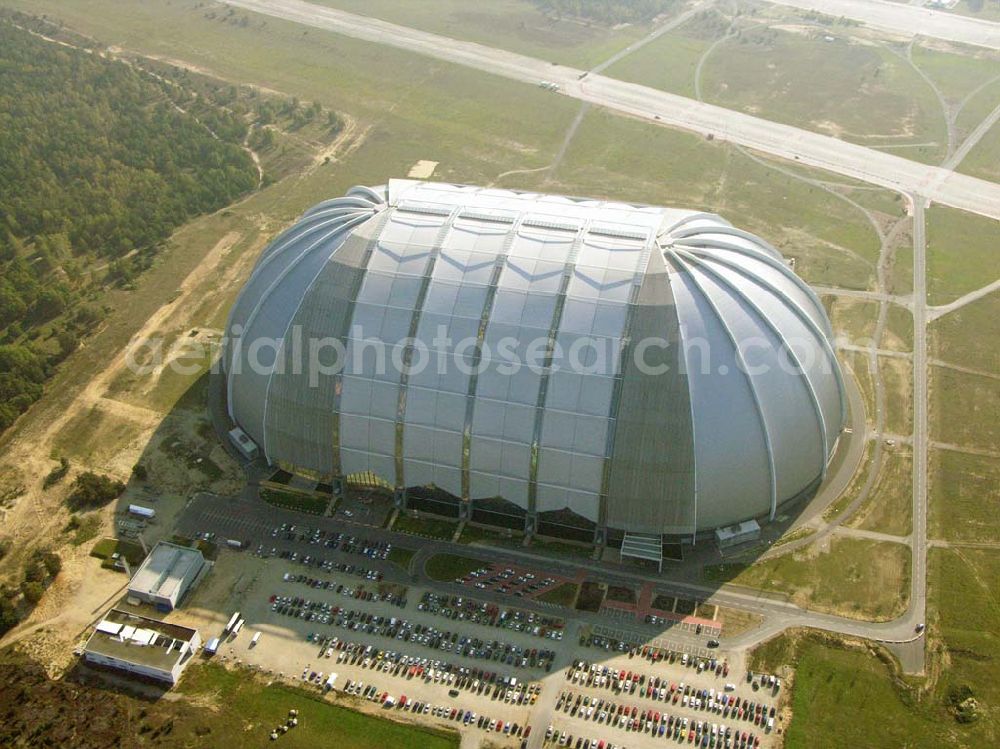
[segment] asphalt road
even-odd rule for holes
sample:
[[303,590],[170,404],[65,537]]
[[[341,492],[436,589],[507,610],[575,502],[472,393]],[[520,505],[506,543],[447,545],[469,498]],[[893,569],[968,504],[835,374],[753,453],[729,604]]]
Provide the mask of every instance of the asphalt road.
[[994,49],[1000,49],[1000,24],[944,11],[933,10],[916,5],[911,5],[883,0],[767,0],[773,4],[820,12],[831,16],[850,18],[871,27],[908,36],[919,36],[930,37]]
[[924,195],[933,201],[1000,220],[1000,185],[786,125],[773,122],[673,94],[506,51],[425,32],[299,0],[230,0],[230,4],[247,10],[389,46],[533,84],[546,80],[559,84],[561,94],[651,121],[709,135],[763,152],[899,191]]
[[[920,196],[912,196],[913,207],[913,324],[914,336],[912,369],[914,382],[913,403],[913,490],[911,561],[911,591],[909,608],[907,613],[908,623],[914,627],[925,620],[926,611],[928,468],[928,378],[927,345],[926,262],[925,200]],[[923,671],[924,647],[908,653],[911,662],[903,665],[907,670]]]

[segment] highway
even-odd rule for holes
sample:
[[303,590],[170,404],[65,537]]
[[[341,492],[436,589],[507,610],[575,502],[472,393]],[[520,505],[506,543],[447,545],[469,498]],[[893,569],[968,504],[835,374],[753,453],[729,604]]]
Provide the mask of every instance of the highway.
[[919,36],[930,37],[993,49],[1000,49],[1000,24],[944,11],[933,10],[916,5],[912,5],[884,0],[767,0],[773,4],[818,12],[835,17],[846,17],[860,22],[870,27],[911,37]]
[[363,40],[386,45],[535,85],[544,80],[559,84],[561,94],[653,122],[695,132],[897,191],[923,195],[933,201],[1000,220],[1000,185],[917,162],[788,125],[781,124],[673,94],[506,51],[417,30],[299,0],[230,0],[230,4],[251,11]]

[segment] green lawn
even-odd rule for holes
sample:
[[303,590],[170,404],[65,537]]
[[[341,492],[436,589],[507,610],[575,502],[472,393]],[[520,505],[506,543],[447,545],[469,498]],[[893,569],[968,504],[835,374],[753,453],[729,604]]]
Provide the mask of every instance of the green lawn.
[[933,694],[939,703],[946,703],[952,691],[963,686],[969,687],[980,706],[982,718],[968,726],[960,726],[949,719],[954,735],[948,745],[979,746],[995,745],[1000,738],[1000,682],[996,679],[997,659],[1000,652],[1000,613],[995,582],[1000,574],[1000,554],[996,550],[935,548],[929,551],[929,619],[935,622],[935,633],[943,642],[948,660]]
[[735,563],[704,568],[705,580],[716,582],[729,582],[770,592],[787,594],[793,602],[816,609],[858,618],[887,620],[899,615],[906,607],[909,595],[910,560],[909,549],[901,544],[869,541],[835,536],[820,549],[810,547],[771,559],[758,561],[750,565]]
[[938,318],[929,326],[931,351],[933,356],[950,363],[977,370],[995,373],[1000,371],[1000,353],[995,345],[984,345],[984,342],[1000,340],[1000,290]]
[[996,279],[997,263],[997,241],[1000,236],[1000,222],[944,206],[936,205],[926,211],[927,251],[927,279],[928,303],[936,305],[947,303]]
[[452,581],[473,571],[490,566],[487,562],[479,559],[449,554],[436,554],[427,561],[425,568],[427,574],[431,579],[439,581]]
[[1000,445],[1000,421],[997,417],[1000,412],[1000,381],[991,377],[957,371],[946,367],[932,366],[930,370],[931,386],[930,422],[932,439],[941,442],[996,451]]
[[402,511],[398,516],[392,530],[442,540],[451,540],[457,527],[457,522],[428,517],[414,517]]
[[823,296],[822,300],[831,322],[835,337],[854,345],[866,345],[872,340],[875,330],[879,306],[876,302],[845,297],[831,296]]
[[[790,31],[774,24],[741,29],[739,36],[720,43],[704,58],[712,43],[724,37],[729,23],[715,14],[705,13],[615,65],[609,75],[688,96],[695,96],[694,79],[698,63],[702,59],[701,92],[705,101],[875,147],[889,146],[906,158],[935,163],[944,157],[946,138],[944,119],[933,90],[907,62],[884,47],[851,39],[844,30],[811,29]],[[965,77],[976,83],[986,66],[971,64]],[[823,41],[827,32],[836,38],[832,41]],[[939,69],[947,63],[935,61]]]
[[389,553],[388,560],[398,565],[405,570],[408,570],[411,561],[416,552],[412,549],[396,546],[394,545]]
[[912,396],[913,388],[912,365],[908,359],[885,356],[878,356],[879,370],[883,385],[885,414],[885,428],[888,432],[905,436],[913,432],[912,412]]
[[931,474],[928,535],[933,538],[961,541],[996,541],[1000,534],[1000,519],[996,500],[1000,493],[1000,464],[993,458],[931,448],[929,455]]
[[[888,667],[867,653],[826,644],[806,638],[794,655],[795,681],[791,696],[792,720],[786,731],[784,747],[791,749],[874,747],[929,747],[942,746],[948,731],[938,715],[929,715],[912,704],[912,695],[896,686]],[[775,643],[767,645],[770,651],[761,661],[769,664],[787,662],[790,648]]]
[[330,498],[315,496],[290,490],[286,490],[267,487],[261,487],[260,492],[260,498],[269,504],[291,510],[317,515],[323,515],[326,511]]
[[579,586],[575,583],[563,583],[534,597],[536,600],[566,607],[572,607],[576,599]]
[[881,348],[897,351],[908,352],[913,350],[913,320],[912,313],[904,307],[892,303],[888,308],[886,322],[881,343]]
[[[268,735],[273,728],[285,722],[291,709],[298,709],[298,725],[282,735],[275,744],[282,747],[303,747],[307,749],[333,744],[344,749],[383,749],[387,747],[430,749],[456,749],[459,743],[457,732],[429,729],[371,716],[323,700],[313,692],[279,684],[265,685],[241,671],[231,671],[216,665],[205,664],[190,667],[174,694],[182,699],[171,704],[172,727],[165,737],[167,746],[269,746]],[[146,732],[137,726],[140,735]]]
[[698,62],[714,41],[724,36],[729,25],[729,20],[715,10],[711,9],[702,12],[678,28],[637,50],[606,70],[605,74],[615,78],[648,86],[693,98],[695,94],[694,80]]

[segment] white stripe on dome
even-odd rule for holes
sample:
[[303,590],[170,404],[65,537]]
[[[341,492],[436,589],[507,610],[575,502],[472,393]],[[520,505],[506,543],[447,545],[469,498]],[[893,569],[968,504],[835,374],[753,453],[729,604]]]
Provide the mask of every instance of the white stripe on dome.
[[[768,284],[765,288],[775,293],[812,332],[821,346],[828,360],[837,383],[838,401],[841,426],[846,423],[847,416],[844,384],[838,361],[830,341],[816,323],[812,316],[804,310],[788,295],[779,294]],[[719,254],[706,254],[705,258],[723,265],[742,275],[750,281],[760,285],[761,279],[745,267],[726,258]],[[824,477],[826,470],[826,461],[829,457],[828,453],[824,461]],[[827,319],[824,313],[823,319]]]
[[733,347],[734,355],[749,387],[763,433],[769,471],[770,487],[770,511],[769,516],[772,521],[776,513],[777,501],[777,483],[775,463],[769,428],[755,383],[749,373],[742,351],[730,326],[709,293],[707,292],[694,271],[680,255],[677,251],[668,248],[668,254],[688,273],[689,277],[702,294],[705,301],[713,312]]
[[412,342],[416,339],[421,317],[423,313],[437,260],[441,252],[442,247],[454,226],[455,221],[461,210],[461,206],[455,206],[442,224],[430,250],[421,280],[411,317],[408,333],[409,343],[404,351],[397,397],[397,409],[395,425],[395,467],[396,471],[395,486],[399,489],[405,488],[405,465],[404,453],[405,421],[409,383],[409,367],[411,363],[414,346]]
[[681,251],[684,256],[694,262],[702,269],[711,275],[734,295],[743,300],[757,315],[763,323],[782,344],[794,361],[797,368],[797,374],[805,383],[820,431],[822,449],[821,454],[820,475],[825,479],[828,453],[828,441],[826,420],[813,383],[805,373],[800,359],[784,334],[770,319],[768,315],[746,294],[727,278],[716,270],[712,268],[710,260],[704,260],[687,251]]

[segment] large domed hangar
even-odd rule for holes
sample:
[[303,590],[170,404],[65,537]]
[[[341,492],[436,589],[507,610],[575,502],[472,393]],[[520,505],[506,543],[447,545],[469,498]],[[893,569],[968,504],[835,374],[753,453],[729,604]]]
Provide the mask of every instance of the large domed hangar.
[[410,506],[571,538],[619,540],[625,534],[692,536],[744,521],[773,519],[779,507],[814,490],[822,479],[845,420],[845,393],[827,316],[816,296],[769,244],[709,213],[459,185],[393,180],[386,187],[359,187],[314,207],[266,248],[230,313],[224,362],[229,414],[271,465],[334,484],[360,475],[378,477]]

